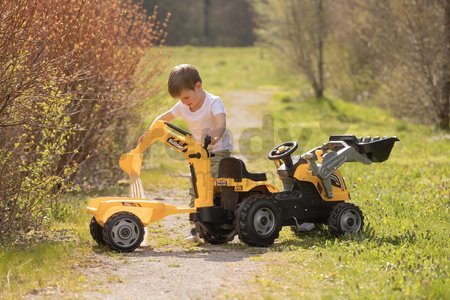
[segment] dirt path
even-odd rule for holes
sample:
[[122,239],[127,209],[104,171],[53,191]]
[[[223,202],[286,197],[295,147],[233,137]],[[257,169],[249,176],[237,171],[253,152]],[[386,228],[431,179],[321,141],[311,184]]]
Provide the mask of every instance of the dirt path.
[[[211,299],[224,298],[240,294],[245,294],[251,290],[251,283],[256,275],[261,273],[264,269],[264,264],[256,258],[266,253],[267,249],[246,247],[240,243],[236,237],[234,241],[226,245],[212,245],[208,244],[194,245],[182,241],[189,231],[189,224],[185,215],[166,217],[160,222],[149,226],[149,234],[148,245],[128,254],[112,254],[99,248],[94,248],[94,252],[89,259],[91,267],[83,267],[82,271],[86,274],[86,282],[83,293],[71,296],[82,298],[96,299]],[[235,152],[239,153],[238,139],[244,127],[260,127],[265,108],[270,98],[270,94],[265,92],[247,92],[235,91],[225,94],[223,98],[229,114],[227,124],[232,132],[235,145]],[[158,197],[162,201],[181,206],[186,206],[187,191],[174,190],[168,192],[164,195],[146,195],[150,198]]]
[[[267,249],[254,249],[241,246],[237,239],[228,245],[215,245],[205,244],[193,245],[182,240],[189,231],[189,224],[185,215],[168,217],[156,224],[150,224],[148,246],[141,247],[132,253],[120,254],[105,253],[104,249],[96,248],[89,260],[93,263],[93,267],[85,269],[88,285],[86,285],[87,291],[80,294],[81,298],[98,299],[211,299],[224,298],[231,293],[235,294],[245,290],[250,280],[264,269],[264,264],[253,259],[265,253]],[[172,191],[170,203],[181,206],[185,205],[184,192]],[[165,196],[160,201],[166,201]]]

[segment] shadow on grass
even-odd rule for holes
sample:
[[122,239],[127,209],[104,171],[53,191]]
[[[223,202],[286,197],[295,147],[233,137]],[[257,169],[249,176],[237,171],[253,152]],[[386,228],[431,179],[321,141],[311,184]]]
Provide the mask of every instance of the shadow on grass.
[[337,243],[370,243],[379,246],[387,244],[398,246],[408,244],[415,244],[420,239],[430,239],[430,233],[426,232],[419,237],[416,231],[408,230],[400,234],[388,236],[378,236],[369,224],[364,231],[356,234],[348,234],[338,237],[332,236],[326,228],[325,226],[317,228],[311,231],[298,234],[293,234],[280,242],[275,244],[271,247],[271,251],[284,251],[288,249],[296,249],[300,248],[305,249],[310,249],[314,247],[325,248],[335,245]]
[[309,232],[293,233],[290,236],[286,237],[281,241],[275,244],[271,247],[271,251],[280,252],[291,249],[296,249],[300,248],[305,249],[310,249],[314,247],[324,248],[330,241],[336,240],[336,238],[330,235],[330,233],[323,227],[319,226]]

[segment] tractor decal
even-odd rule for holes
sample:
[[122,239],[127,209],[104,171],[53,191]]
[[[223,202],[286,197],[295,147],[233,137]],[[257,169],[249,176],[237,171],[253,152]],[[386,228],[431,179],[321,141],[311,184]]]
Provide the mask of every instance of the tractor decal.
[[187,144],[183,143],[181,143],[181,141],[173,139],[171,136],[170,138],[168,138],[167,142],[171,145],[178,149],[179,150],[184,151]]
[[337,174],[333,173],[330,178],[331,182],[332,185],[337,187],[340,188],[342,189],[340,190],[344,190],[342,182],[340,178]]
[[141,207],[142,206],[138,203],[132,202],[122,202],[122,205],[125,206],[137,207]]
[[227,186],[228,185],[226,180],[217,180],[216,184],[218,185],[216,186]]

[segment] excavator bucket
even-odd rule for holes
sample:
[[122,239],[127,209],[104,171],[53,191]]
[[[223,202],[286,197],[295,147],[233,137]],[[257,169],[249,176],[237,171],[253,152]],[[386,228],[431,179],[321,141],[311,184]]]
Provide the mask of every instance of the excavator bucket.
[[[167,131],[165,130],[166,122],[162,121],[155,121],[151,126],[145,135],[139,141],[136,147],[128,153],[124,154],[120,157],[119,164],[122,170],[128,174],[132,178],[139,178],[142,164],[143,160],[143,153],[152,143],[158,139],[160,139],[166,135]],[[172,128],[173,125],[169,124],[168,126]]]
[[140,176],[140,172],[143,159],[143,155],[131,152],[124,154],[120,157],[119,164],[122,170],[127,173],[130,177],[138,177]]

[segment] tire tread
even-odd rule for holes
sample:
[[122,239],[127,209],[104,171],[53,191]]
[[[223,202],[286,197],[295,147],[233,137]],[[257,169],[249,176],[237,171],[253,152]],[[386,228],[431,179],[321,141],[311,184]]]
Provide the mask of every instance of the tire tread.
[[[259,238],[255,238],[248,230],[246,225],[249,212],[251,208],[257,201],[261,201],[263,199],[270,199],[267,195],[261,194],[253,194],[244,199],[240,204],[237,211],[237,223],[236,230],[238,233],[239,239],[244,243],[250,246],[264,247],[273,244],[275,239],[279,238],[279,231],[281,230],[281,226],[277,226],[275,229],[276,233],[271,237],[263,240]],[[277,213],[275,212],[275,217],[277,217]]]
[[338,204],[331,210],[329,218],[328,223],[329,230],[332,235],[338,237],[338,236],[342,236],[344,233],[340,227],[339,222],[340,215],[341,215],[343,210],[347,209],[350,207],[355,210],[360,214],[361,218],[361,225],[360,232],[363,228],[364,224],[364,217],[360,208],[352,203],[344,202],[345,203],[340,203]]
[[[142,223],[139,218],[135,215],[129,212],[123,212],[123,211],[114,214],[108,218],[108,219],[105,223],[102,233],[103,234],[103,238],[107,246],[111,249],[118,252],[131,252],[138,248],[142,242],[144,237],[144,227]],[[133,247],[127,248],[119,248],[116,246],[114,244],[109,238],[109,234],[108,233],[116,218],[122,215],[128,215],[130,218],[135,219],[139,222],[139,225],[142,229],[136,243]]]

